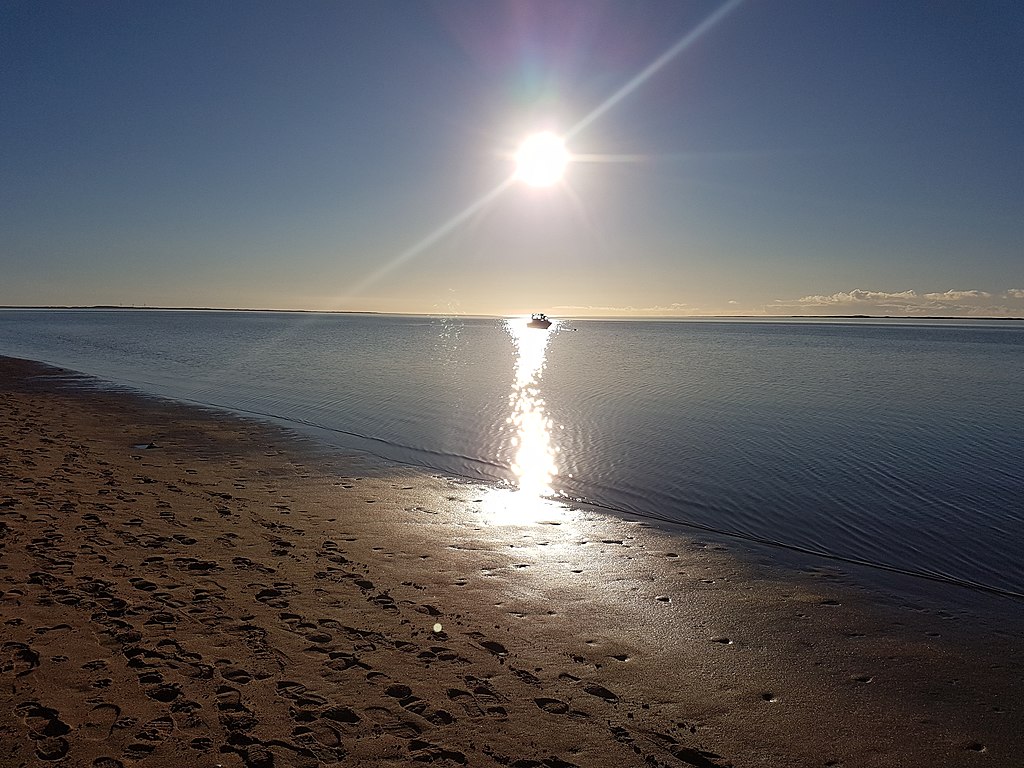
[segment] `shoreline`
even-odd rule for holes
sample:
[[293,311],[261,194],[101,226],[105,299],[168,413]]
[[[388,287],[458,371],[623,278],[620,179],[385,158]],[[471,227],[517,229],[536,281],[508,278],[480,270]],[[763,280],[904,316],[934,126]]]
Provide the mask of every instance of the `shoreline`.
[[412,469],[365,465],[355,456],[343,473],[287,429],[152,398],[76,386],[55,368],[0,357],[0,473],[0,620],[5,628],[0,666],[0,757],[14,766],[48,759],[59,765],[181,765],[270,766],[448,764],[520,766],[725,765],[1017,765],[1024,742],[1024,654],[1017,637],[995,631],[973,635],[967,618],[919,607],[877,606],[825,566],[799,580],[734,556],[729,547],[582,509],[550,508],[529,526],[495,521],[493,487]]

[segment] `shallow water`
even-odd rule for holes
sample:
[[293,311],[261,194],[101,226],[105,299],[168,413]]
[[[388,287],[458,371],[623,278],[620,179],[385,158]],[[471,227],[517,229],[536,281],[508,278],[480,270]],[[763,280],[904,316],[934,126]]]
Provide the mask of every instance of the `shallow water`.
[[1024,594],[1024,322],[721,321],[663,322],[569,321],[550,331],[521,334],[501,320],[275,313],[67,310],[0,310],[0,353],[57,364],[152,393],[269,417],[309,430],[325,442],[470,477],[523,483],[520,470],[548,466],[552,491],[634,514],[688,523],[718,532],[1009,592]]

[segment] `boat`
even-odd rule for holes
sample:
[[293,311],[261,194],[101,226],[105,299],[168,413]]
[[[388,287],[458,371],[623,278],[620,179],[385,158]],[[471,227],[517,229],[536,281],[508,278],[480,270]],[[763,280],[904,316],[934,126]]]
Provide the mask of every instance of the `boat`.
[[529,328],[545,329],[549,328],[552,324],[551,320],[541,313],[533,313],[527,325]]

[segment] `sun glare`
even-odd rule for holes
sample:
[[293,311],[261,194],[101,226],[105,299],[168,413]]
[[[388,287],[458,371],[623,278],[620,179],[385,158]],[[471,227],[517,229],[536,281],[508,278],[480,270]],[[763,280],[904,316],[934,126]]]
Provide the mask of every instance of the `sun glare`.
[[545,405],[537,390],[537,383],[544,367],[545,351],[551,335],[547,330],[539,331],[528,326],[525,319],[517,318],[505,321],[505,327],[513,338],[516,354],[515,380],[510,399],[513,411],[507,422],[514,430],[513,442],[516,452],[512,468],[518,487],[524,496],[538,498],[553,494],[551,483],[557,472],[555,461],[555,450],[551,443],[551,422],[545,411]]
[[511,466],[515,488],[495,488],[488,496],[485,507],[490,514],[492,523],[499,525],[528,525],[543,521],[560,520],[566,515],[564,506],[548,498],[556,493],[551,485],[558,472],[556,457],[558,450],[552,442],[552,423],[545,410],[545,404],[538,391],[538,383],[545,365],[545,352],[551,335],[548,331],[530,327],[526,318],[508,318],[504,324],[513,341],[515,350],[515,376],[510,397],[511,414],[507,419],[514,456]]
[[551,132],[542,132],[531,135],[522,142],[516,154],[516,178],[531,186],[540,187],[550,186],[561,180],[569,160],[569,154],[562,139]]

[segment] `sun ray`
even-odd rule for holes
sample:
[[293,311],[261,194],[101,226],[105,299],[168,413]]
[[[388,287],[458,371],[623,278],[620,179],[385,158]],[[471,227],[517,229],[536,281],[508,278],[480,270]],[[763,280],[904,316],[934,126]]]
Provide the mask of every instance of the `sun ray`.
[[649,65],[573,126],[564,136],[567,141],[582,131],[606,112],[632,93],[677,56],[685,50],[743,2],[743,0],[728,0],[676,43],[658,57]]
[[582,199],[571,184],[566,183],[562,186],[570,202],[573,212],[579,220],[583,229],[591,238],[595,248],[601,253],[607,253],[609,249],[609,244],[600,228],[588,211]]
[[489,205],[516,181],[516,176],[510,176],[488,192],[467,206],[409,248],[390,261],[386,263],[351,287],[343,294],[336,298],[339,303],[348,298],[354,296],[400,266],[422,253]]

